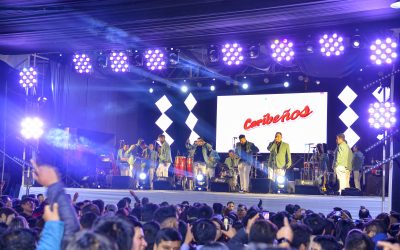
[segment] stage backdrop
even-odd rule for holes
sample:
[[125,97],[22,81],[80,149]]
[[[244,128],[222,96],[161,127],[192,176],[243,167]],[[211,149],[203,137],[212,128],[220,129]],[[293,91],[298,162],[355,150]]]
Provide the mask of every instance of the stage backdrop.
[[218,96],[217,107],[216,148],[218,152],[226,152],[233,147],[233,139],[243,133],[248,140],[255,143],[259,148],[262,153],[268,152],[267,147],[268,143],[272,141],[276,132],[282,132],[284,141],[290,143],[291,153],[299,153],[308,152],[308,148],[307,144],[326,143],[327,137],[327,92],[319,92],[315,93],[276,94],[254,95]]

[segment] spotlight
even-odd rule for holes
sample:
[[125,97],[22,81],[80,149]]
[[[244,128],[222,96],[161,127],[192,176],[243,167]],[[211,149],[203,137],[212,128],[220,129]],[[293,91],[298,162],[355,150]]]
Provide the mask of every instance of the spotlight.
[[252,45],[248,47],[248,54],[249,58],[254,59],[259,57],[260,50],[260,46],[258,45]]
[[181,86],[181,90],[184,94],[185,93],[188,91],[188,87],[186,85],[182,85],[184,86]]
[[139,179],[141,180],[145,180],[147,177],[146,173],[143,172],[139,174]]
[[264,81],[265,84],[268,84],[270,81],[268,77],[265,77],[263,81]]
[[164,52],[162,50],[158,49],[147,49],[144,56],[146,62],[146,66],[151,70],[161,70],[166,68],[166,64]]
[[154,91],[154,89],[153,88],[149,88],[149,93],[153,93]]
[[128,56],[127,56],[126,52],[122,51],[117,51],[115,52],[111,52],[109,56],[110,66],[113,72],[127,72],[129,68]]
[[249,86],[248,83],[243,83],[242,86],[242,88],[246,90],[246,88],[247,90]]
[[215,45],[211,45],[208,47],[207,54],[208,58],[211,63],[215,63],[219,61],[219,47]]
[[86,54],[77,54],[79,53],[75,54],[73,58],[74,66],[75,70],[79,73],[90,73],[92,70],[91,60],[89,56]]
[[314,82],[318,85],[320,85],[320,81],[318,80],[317,80]]
[[294,58],[293,42],[292,42],[287,39],[280,40],[276,38],[270,46],[272,50],[272,54],[271,55],[274,60],[279,63],[284,62],[289,63],[287,62],[291,62]]
[[216,89],[214,85],[211,85],[210,88],[211,91],[215,91],[215,89]]
[[205,181],[204,180],[205,178],[203,174],[199,174],[196,176],[196,180],[199,182]]
[[44,125],[42,121],[37,117],[27,117],[21,121],[21,135],[26,139],[39,139],[43,134],[44,133],[43,128]]
[[285,88],[288,88],[290,84],[289,83],[288,81],[285,81],[283,84]]
[[244,59],[243,52],[243,48],[237,43],[229,44],[231,43],[226,43],[221,50],[223,56],[223,60],[226,65],[238,65],[242,64]]
[[24,88],[29,88],[33,87],[37,85],[37,71],[32,67],[28,68],[23,68],[21,72],[20,70],[19,77],[19,81],[20,85]]
[[143,54],[138,51],[139,50],[134,50],[131,56],[130,61],[133,66],[142,66],[143,64]]
[[331,57],[329,56],[334,55],[338,56],[342,54],[343,54],[344,48],[343,37],[337,34],[338,33],[334,33],[329,35],[328,34],[324,34],[320,39],[319,41],[321,48],[320,50],[324,56]]
[[285,183],[285,177],[283,176],[277,176],[277,183],[281,185]]
[[277,176],[276,180],[277,192],[278,193],[283,193],[285,192],[284,187],[285,189],[286,180],[285,176]]
[[395,2],[390,5],[391,8],[398,9],[400,8],[400,0],[396,0]]
[[381,103],[375,102],[377,103],[371,104],[368,110],[369,114],[369,118],[368,121],[371,127],[373,127],[377,129],[383,128],[388,129],[395,126],[396,120],[396,108],[394,104],[394,103],[387,102]]
[[383,40],[381,39],[376,39],[372,45],[370,47],[371,52],[370,59],[371,61],[377,65],[382,65],[383,63],[390,64],[397,58],[396,47],[397,49],[397,44],[395,40],[389,37]]
[[351,39],[351,43],[353,48],[360,48],[361,42],[360,35],[354,35]]
[[170,48],[170,50],[168,56],[168,60],[170,65],[177,65],[179,62],[179,51],[178,49]]

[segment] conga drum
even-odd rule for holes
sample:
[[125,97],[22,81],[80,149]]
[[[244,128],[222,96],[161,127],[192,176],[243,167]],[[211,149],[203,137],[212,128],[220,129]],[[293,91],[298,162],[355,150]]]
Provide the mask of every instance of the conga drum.
[[181,177],[185,176],[186,162],[186,157],[184,156],[176,156],[175,159],[175,176],[177,177]]
[[191,178],[193,178],[193,158],[190,158],[190,157],[186,159],[186,177]]

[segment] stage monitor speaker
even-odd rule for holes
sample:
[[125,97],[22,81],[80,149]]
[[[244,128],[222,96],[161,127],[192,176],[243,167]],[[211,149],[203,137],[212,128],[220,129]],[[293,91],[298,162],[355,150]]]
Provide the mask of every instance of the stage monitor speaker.
[[382,176],[377,176],[370,173],[367,173],[366,176],[365,186],[364,191],[365,191],[365,195],[370,196],[381,196],[382,194]]
[[363,195],[362,191],[356,188],[345,188],[341,193],[342,196],[363,196]]
[[230,191],[229,184],[230,183],[224,182],[210,182],[210,191],[215,192],[228,192]]
[[129,176],[113,176],[111,182],[111,188],[114,189],[132,189],[134,185],[134,183],[133,178],[132,178]]
[[160,180],[154,181],[153,186],[155,191],[156,190],[172,190],[174,189],[169,179],[165,180]]
[[250,181],[250,192],[255,193],[270,193],[271,189],[271,185],[272,186],[274,182],[269,179],[263,178],[265,179],[259,178],[252,178]]
[[301,194],[316,195],[320,195],[321,193],[320,194],[319,186],[313,185],[300,185],[296,184],[295,187],[295,194]]

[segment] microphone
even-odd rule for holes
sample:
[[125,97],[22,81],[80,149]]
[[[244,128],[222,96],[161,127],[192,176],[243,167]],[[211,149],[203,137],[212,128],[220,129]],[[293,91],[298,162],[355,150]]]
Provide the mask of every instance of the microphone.
[[238,137],[233,137],[234,139],[238,139]]

